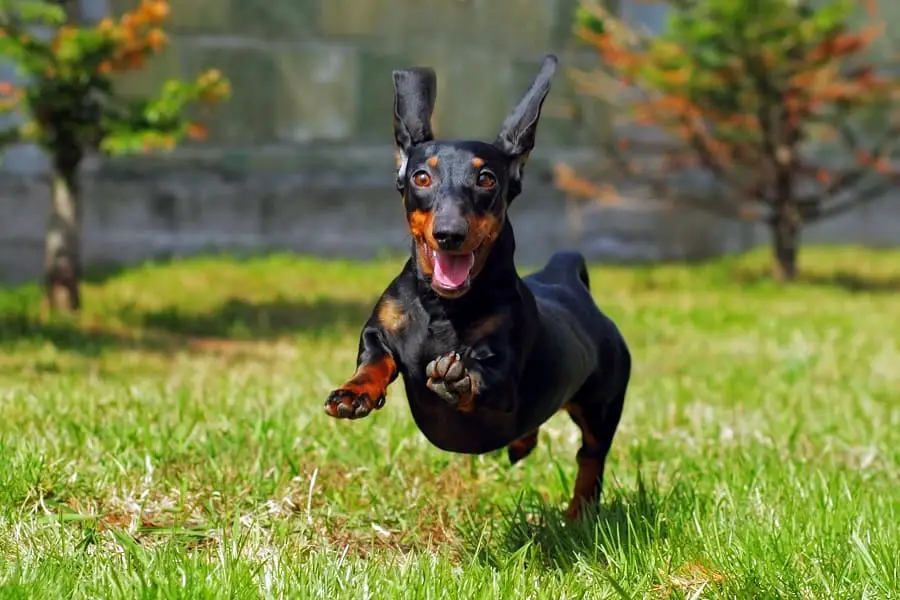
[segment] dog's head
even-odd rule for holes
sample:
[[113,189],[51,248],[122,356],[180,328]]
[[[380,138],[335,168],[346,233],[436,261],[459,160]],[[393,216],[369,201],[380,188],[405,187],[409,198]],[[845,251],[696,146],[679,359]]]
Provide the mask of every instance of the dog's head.
[[420,275],[430,280],[432,288],[442,297],[455,298],[466,293],[483,268],[491,247],[503,228],[508,206],[521,191],[523,168],[535,144],[538,121],[557,63],[555,56],[547,55],[537,75],[519,103],[507,116],[496,139],[490,143],[479,141],[440,141],[434,139],[431,124],[436,95],[436,77],[433,69],[421,67],[394,71],[394,132],[399,158],[397,185],[402,194]]

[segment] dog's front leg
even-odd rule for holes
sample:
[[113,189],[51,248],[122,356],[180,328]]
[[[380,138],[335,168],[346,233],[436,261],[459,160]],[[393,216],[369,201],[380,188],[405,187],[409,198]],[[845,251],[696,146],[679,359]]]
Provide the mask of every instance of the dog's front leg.
[[360,339],[357,362],[357,368],[353,376],[343,385],[329,394],[324,406],[326,413],[335,418],[357,419],[369,415],[373,410],[382,408],[384,404],[387,388],[397,377],[398,369],[393,355],[385,342],[383,326],[378,317],[373,316],[364,327]]
[[471,413],[478,407],[509,411],[516,405],[516,385],[519,364],[516,346],[511,341],[507,327],[500,327],[489,332],[475,332],[483,334],[474,339],[470,332],[468,342],[458,351],[454,351],[435,358],[426,367],[427,385],[429,389],[464,413]]

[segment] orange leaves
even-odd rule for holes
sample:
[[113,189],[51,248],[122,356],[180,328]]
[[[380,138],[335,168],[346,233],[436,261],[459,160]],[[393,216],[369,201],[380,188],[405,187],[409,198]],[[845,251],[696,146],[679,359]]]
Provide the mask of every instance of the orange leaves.
[[124,15],[120,20],[122,27],[133,29],[138,29],[142,27],[160,25],[168,16],[170,12],[168,4],[165,0],[141,0],[140,5],[133,11]]
[[200,89],[200,100],[205,104],[214,105],[230,94],[230,85],[227,79],[225,79],[220,71],[216,69],[211,69],[199,76],[196,82],[197,87]]
[[665,95],[651,102],[652,109],[665,113],[677,115],[687,118],[696,118],[700,116],[700,110],[687,97],[678,95]]
[[755,206],[744,204],[739,207],[738,212],[738,216],[741,220],[748,221],[753,221],[758,220],[759,216],[759,209]]
[[886,157],[882,157],[875,160],[873,166],[874,170],[880,174],[887,175],[894,174],[895,170],[891,166],[890,162]]
[[[120,69],[124,63],[126,69],[135,70],[139,69],[144,66],[146,59],[144,54],[138,51],[135,51],[124,54],[118,64]],[[115,61],[113,64],[116,65]]]
[[846,56],[859,53],[869,48],[873,42],[879,38],[884,32],[884,23],[868,26],[853,34],[842,34],[835,37],[831,45],[827,46],[830,56]]
[[205,125],[197,123],[191,123],[187,125],[187,136],[191,139],[197,141],[201,141],[205,139],[208,134],[208,130]]
[[164,0],[144,0],[136,13],[148,23],[156,24],[160,24],[169,16],[170,10],[168,3]]
[[215,84],[221,80],[222,76],[221,72],[217,69],[212,69],[203,73],[197,80],[197,84],[202,87],[208,87]]
[[[877,0],[860,0],[858,7],[840,0],[829,0],[806,12],[795,3],[778,3],[778,10],[756,11],[730,0],[679,3],[664,31],[647,35],[600,7],[610,4],[599,0],[581,0],[580,4],[594,5],[601,27],[591,22],[575,31],[599,57],[600,69],[579,75],[579,91],[597,96],[615,110],[614,126],[632,137],[604,147],[617,177],[651,186],[658,180],[661,191],[676,172],[704,169],[749,204],[771,202],[785,189],[813,188],[802,200],[808,203],[825,201],[815,196],[815,187],[831,196],[852,190],[859,181],[846,173],[871,174],[900,180],[900,161],[886,157],[888,144],[893,143],[900,125],[893,122],[900,97],[900,78],[885,60],[873,54],[886,22],[875,15]],[[574,196],[604,197],[597,185],[562,167],[555,172],[556,186]],[[855,124],[881,118],[889,135],[881,148],[868,133],[857,132]],[[807,159],[827,144],[829,161],[823,166]],[[856,8],[869,10],[868,23],[859,24]],[[757,214],[740,209],[744,218],[757,218]]]
[[169,150],[173,149],[176,145],[176,141],[174,137],[170,135],[161,135],[151,136],[147,135],[143,144],[143,150],[148,153],[158,149]]
[[[859,35],[843,34],[824,42],[813,54],[811,58],[816,59],[830,57],[836,55],[845,55],[858,52],[864,47],[864,41]],[[819,54],[823,55],[820,58]]]
[[668,84],[674,86],[682,86],[690,81],[691,69],[688,67],[683,67],[679,69],[664,71],[662,74],[662,79]]
[[24,90],[7,81],[0,81],[0,113],[14,109],[18,104],[24,94]]
[[23,97],[25,92],[22,88],[15,85],[11,82],[7,81],[0,81],[0,106],[11,106],[18,102]]
[[591,199],[603,205],[614,205],[621,202],[621,198],[614,187],[604,184],[596,184],[576,174],[569,165],[559,162],[553,166],[554,184],[558,189],[577,198]]
[[167,42],[167,35],[159,29],[153,29],[148,33],[146,38],[148,46],[155,52],[158,52]]
[[820,102],[842,102],[861,103],[866,101],[873,92],[888,88],[888,81],[874,76],[858,80],[846,79],[837,79],[827,83],[815,91],[815,99]]
[[897,170],[893,168],[889,159],[883,156],[874,154],[867,150],[858,150],[855,156],[860,165],[869,168],[882,175],[894,175],[899,174]]
[[[208,135],[206,126],[190,121],[186,112],[201,101],[217,102],[230,92],[227,79],[218,71],[209,71],[196,81],[169,80],[162,82],[158,91],[141,98],[120,95],[110,79],[117,72],[141,68],[169,42],[161,24],[170,14],[169,3],[164,0],[139,0],[136,8],[121,16],[105,18],[93,25],[65,23],[55,29],[50,37],[28,38],[31,20],[23,18],[23,28],[10,27],[6,32],[7,38],[0,40],[0,53],[11,47],[26,72],[25,91],[16,88],[9,82],[0,82],[0,111],[8,107],[21,108],[26,121],[17,129],[23,136],[45,142],[49,152],[57,152],[55,131],[79,131],[77,144],[114,155],[156,150],[169,150],[185,139],[202,140]],[[71,106],[89,106],[91,111],[72,111]],[[112,102],[97,101],[96,95],[108,96]],[[58,11],[58,19],[63,19],[63,11]]]
[[96,25],[95,31],[107,37],[113,41],[112,55],[98,65],[97,72],[103,74],[115,71],[124,71],[140,69],[145,65],[148,56],[160,52],[169,40],[160,27],[170,13],[169,4],[164,0],[142,0],[136,9],[121,16],[118,23],[108,17]]
[[862,105],[870,104],[883,94],[897,87],[897,83],[877,74],[875,66],[868,63],[849,72],[842,68],[845,59],[838,57],[821,61],[814,60],[809,57],[790,79],[790,87],[785,96],[784,103],[790,115],[795,121],[813,113],[829,105],[837,104]]
[[116,28],[111,18],[106,17],[97,24],[96,29],[98,32],[105,33],[111,32]]
[[47,41],[38,40],[32,41],[27,34],[16,32],[16,41],[20,47],[32,46],[35,54],[45,59],[45,64],[35,72],[46,78],[80,80],[85,74],[107,76],[114,72],[138,69],[145,65],[148,57],[161,51],[169,40],[160,26],[169,15],[170,9],[166,0],[141,0],[138,7],[116,19],[108,17],[91,27],[65,24],[56,29],[52,38]]
[[616,40],[610,35],[597,35],[596,44],[604,63],[618,72],[623,75],[634,75],[641,67],[646,57],[639,51],[631,49],[627,45]]

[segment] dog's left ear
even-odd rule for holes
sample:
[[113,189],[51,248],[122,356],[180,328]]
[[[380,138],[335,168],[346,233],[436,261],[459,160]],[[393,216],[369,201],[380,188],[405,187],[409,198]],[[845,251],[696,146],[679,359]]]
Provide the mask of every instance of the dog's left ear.
[[433,139],[431,120],[435,104],[437,83],[435,70],[427,67],[413,67],[393,71],[394,99],[393,127],[396,146],[399,154],[398,169],[398,187],[402,185],[407,159],[413,146]]
[[510,199],[521,190],[521,181],[523,167],[535,145],[537,127],[543,103],[550,89],[550,84],[557,67],[557,58],[553,55],[546,55],[534,80],[516,107],[508,114],[494,143],[502,151],[512,159],[510,176],[511,182]]

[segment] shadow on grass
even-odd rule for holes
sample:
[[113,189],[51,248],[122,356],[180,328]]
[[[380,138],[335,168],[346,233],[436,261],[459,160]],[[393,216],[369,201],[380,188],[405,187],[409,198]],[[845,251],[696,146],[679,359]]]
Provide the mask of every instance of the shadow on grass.
[[111,349],[152,351],[163,352],[171,349],[173,345],[170,341],[150,336],[136,336],[125,332],[84,326],[72,321],[62,319],[44,322],[26,315],[0,315],[0,350],[4,350],[24,341],[34,344],[49,344],[60,350],[72,352],[89,357],[96,357]]
[[602,563],[611,555],[640,553],[644,548],[667,536],[666,520],[660,509],[663,503],[656,491],[647,489],[639,479],[637,489],[630,491],[615,490],[610,500],[589,508],[581,519],[575,522],[568,522],[562,510],[537,496],[523,498],[497,522],[487,527],[470,524],[463,529],[464,549],[471,559],[498,569],[512,561],[537,562],[546,568],[569,570],[580,560]]
[[326,298],[309,301],[300,301],[277,299],[258,303],[232,298],[224,302],[213,311],[201,313],[186,311],[176,306],[153,312],[132,311],[127,308],[120,315],[127,324],[178,335],[250,340],[269,339],[294,334],[318,335],[328,331],[361,328],[372,312],[375,301],[361,301],[330,299]]
[[[826,274],[822,273],[805,273],[801,272],[795,282],[801,285],[808,285],[826,288],[839,289],[854,293],[894,293],[900,291],[900,276],[871,276],[845,271],[838,271]],[[734,272],[734,281],[743,284],[752,284],[769,283],[773,281],[772,276],[768,271],[743,269]]]
[[188,312],[173,306],[154,313],[125,308],[118,315],[126,327],[115,328],[89,325],[68,319],[41,320],[35,315],[14,311],[0,314],[0,352],[24,341],[37,344],[48,343],[60,350],[91,357],[98,356],[108,351],[121,349],[155,352],[169,352],[180,349],[211,350],[225,350],[230,342],[269,341],[276,338],[293,335],[318,336],[329,332],[360,329],[371,312],[374,301],[369,302],[326,299],[311,301],[275,300],[258,304],[231,298],[212,311],[201,313]]
[[220,262],[226,264],[241,264],[264,258],[274,253],[263,250],[255,251],[251,250],[215,251],[211,250],[188,255],[183,255],[176,253],[162,252],[134,263],[106,262],[94,262],[84,268],[81,281],[88,284],[101,285],[142,269],[163,269],[187,262],[201,260]]

